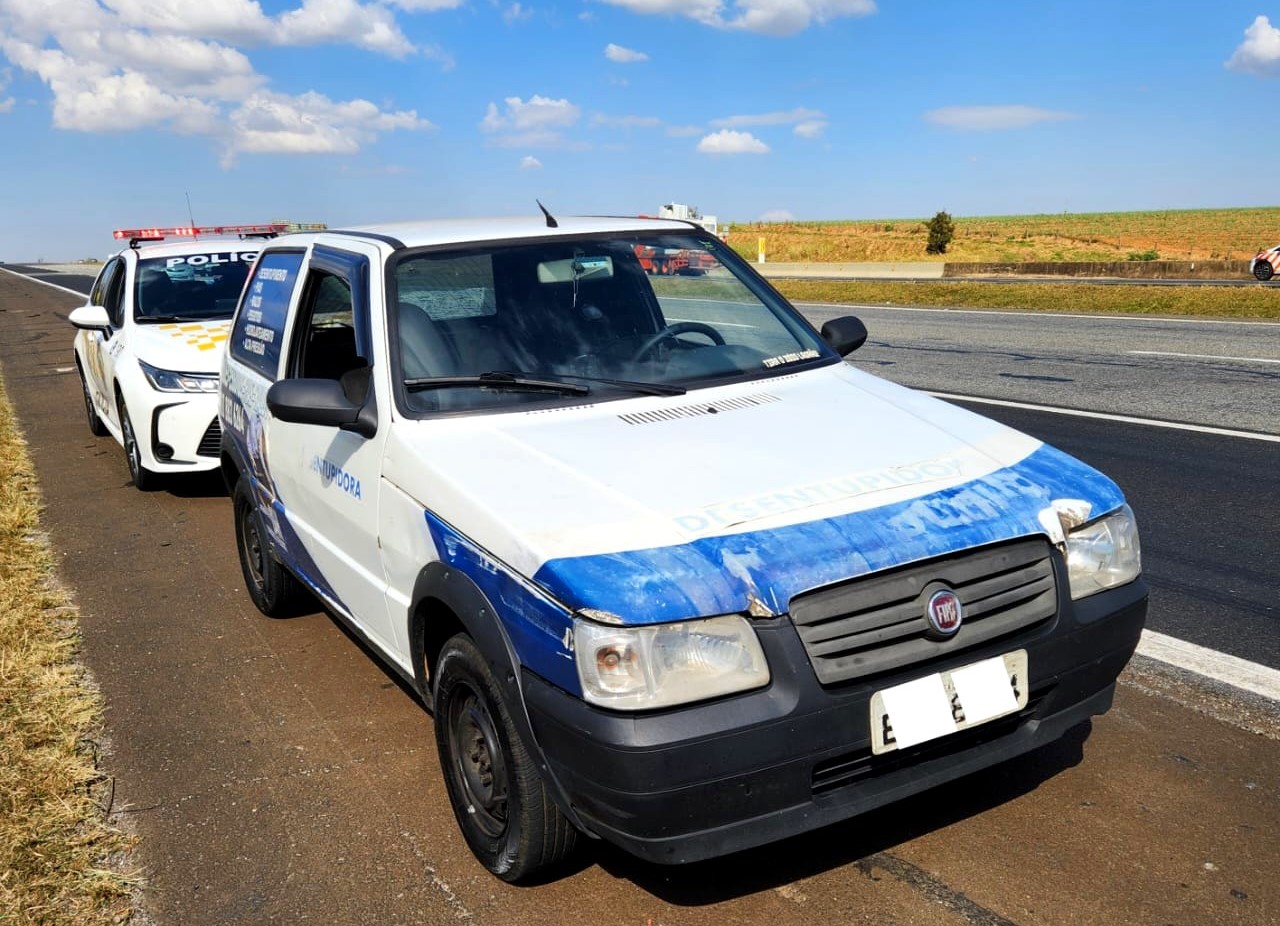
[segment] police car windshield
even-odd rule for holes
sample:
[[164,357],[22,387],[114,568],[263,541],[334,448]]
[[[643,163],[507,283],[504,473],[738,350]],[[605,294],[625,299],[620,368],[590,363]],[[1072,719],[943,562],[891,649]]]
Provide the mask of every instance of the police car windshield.
[[139,259],[135,284],[135,320],[142,322],[163,322],[230,318],[233,314],[247,274],[257,254],[256,250],[237,251],[212,250],[205,252],[174,256]]
[[[521,371],[522,375],[592,383],[592,397],[634,395],[640,389],[677,394],[684,389],[792,372],[799,366],[838,359],[801,318],[757,280],[720,239],[693,233],[658,235],[617,234],[450,251],[409,253],[395,264],[395,314],[402,379],[414,382],[481,375],[487,371]],[[416,411],[504,406],[528,401],[567,401],[573,397],[473,389],[446,396],[437,388],[406,390],[406,407]]]

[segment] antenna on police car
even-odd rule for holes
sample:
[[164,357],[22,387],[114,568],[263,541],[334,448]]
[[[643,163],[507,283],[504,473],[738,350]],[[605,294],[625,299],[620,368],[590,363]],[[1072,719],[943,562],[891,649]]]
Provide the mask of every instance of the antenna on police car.
[[189,218],[190,224],[192,228],[196,227],[193,214],[189,192],[186,192],[185,195],[188,208]]
[[556,220],[543,204],[539,200],[535,199],[535,201],[546,218],[546,225],[550,228],[558,228],[558,223]]

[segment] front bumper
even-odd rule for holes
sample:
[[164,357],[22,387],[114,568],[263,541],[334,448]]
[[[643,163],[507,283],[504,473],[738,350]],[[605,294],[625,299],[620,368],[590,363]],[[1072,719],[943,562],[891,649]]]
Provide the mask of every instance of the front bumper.
[[[843,820],[1020,755],[1058,739],[1071,728],[1110,707],[1116,679],[1134,651],[1145,620],[1148,592],[1141,580],[1073,603],[1061,591],[1058,615],[1047,624],[940,659],[852,684],[820,686],[796,632],[787,616],[755,624],[774,676],[766,689],[686,708],[642,716],[598,710],[525,671],[524,694],[535,737],[576,818],[595,834],[647,860],[671,864],[691,862],[756,846]],[[1017,649],[1026,649],[1029,661],[1029,702],[1022,712],[902,751],[871,755],[870,703],[873,692],[938,671],[957,667]]]
[[143,444],[144,464],[147,469],[158,472],[194,472],[216,469],[219,465],[221,431],[218,422],[218,397],[216,393],[172,393],[150,390],[141,408],[134,412],[134,404],[130,404],[131,413],[136,414],[135,427]]

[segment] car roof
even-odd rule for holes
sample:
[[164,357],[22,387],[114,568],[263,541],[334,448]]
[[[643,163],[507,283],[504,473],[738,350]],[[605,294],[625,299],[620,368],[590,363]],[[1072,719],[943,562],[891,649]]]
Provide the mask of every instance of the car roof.
[[353,235],[394,239],[395,244],[410,248],[453,244],[576,236],[604,233],[689,232],[693,227],[690,223],[635,217],[566,217],[557,219],[558,227],[548,227],[545,217],[539,215],[507,218],[442,219],[374,224],[286,236],[291,242],[302,236],[312,240],[328,239],[326,243],[339,244],[342,237]]

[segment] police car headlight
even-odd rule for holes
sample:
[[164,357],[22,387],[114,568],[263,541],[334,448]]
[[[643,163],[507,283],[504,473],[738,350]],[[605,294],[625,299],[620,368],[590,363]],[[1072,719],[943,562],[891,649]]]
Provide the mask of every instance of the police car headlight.
[[1126,505],[1114,513],[1073,530],[1067,535],[1066,544],[1067,563],[1071,597],[1078,599],[1133,581],[1141,573],[1141,550],[1135,518],[1130,508]]
[[159,391],[172,392],[211,393],[218,391],[218,376],[214,374],[194,374],[163,370],[139,361],[139,365],[152,387]]
[[575,617],[574,642],[577,670],[587,702],[619,710],[645,710],[682,704],[766,686],[771,676],[758,639],[745,618],[735,615],[637,627],[608,626],[580,617]]

